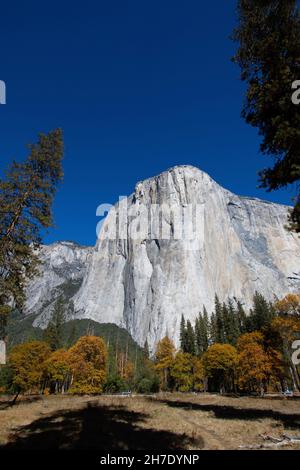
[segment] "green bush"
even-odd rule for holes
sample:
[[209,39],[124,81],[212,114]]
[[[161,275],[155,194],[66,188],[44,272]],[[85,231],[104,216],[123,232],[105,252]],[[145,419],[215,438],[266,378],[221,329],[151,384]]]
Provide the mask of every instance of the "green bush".
[[3,393],[14,393],[15,391],[13,385],[13,372],[11,368],[7,365],[5,365],[0,367],[0,394]]
[[137,384],[136,389],[138,393],[146,394],[149,393],[155,393],[159,391],[159,381],[158,377],[154,376],[153,378],[142,378]]
[[109,393],[115,393],[124,391],[128,389],[128,387],[125,381],[119,376],[116,376],[112,377],[108,377],[108,378],[104,386],[104,392]]

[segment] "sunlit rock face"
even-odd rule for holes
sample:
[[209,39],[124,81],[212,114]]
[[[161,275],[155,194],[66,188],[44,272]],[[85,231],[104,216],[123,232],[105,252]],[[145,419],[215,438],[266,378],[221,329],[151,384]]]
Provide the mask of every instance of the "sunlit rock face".
[[[140,345],[147,339],[152,348],[158,340],[167,333],[177,344],[181,314],[193,322],[204,304],[209,312],[213,307],[215,292],[222,301],[234,296],[249,307],[255,290],[259,291],[269,299],[297,290],[300,286],[300,242],[298,237],[285,230],[288,207],[251,198],[237,196],[221,187],[205,173],[196,168],[188,166],[180,166],[137,184],[135,192],[127,201],[129,212],[134,206],[133,215],[127,229],[127,239],[106,240],[105,233],[114,233],[114,215],[109,214],[102,228],[101,234],[103,239],[99,239],[91,259],[81,287],[74,299],[75,314],[78,318],[85,317],[101,322],[114,322],[127,328]],[[191,206],[199,208],[199,218],[197,228],[201,233],[196,241],[177,239],[159,239],[148,233],[133,241],[130,235],[140,225],[145,226],[143,211],[145,205],[152,213],[157,210],[155,205],[165,206],[162,210],[162,219],[171,232],[175,230],[167,208],[171,205],[183,207]],[[118,214],[120,204],[116,209]]]
[[[73,259],[78,259],[81,285],[72,297],[72,315],[77,318],[90,318],[101,323],[111,322],[127,328],[137,342],[143,345],[147,339],[152,350],[159,339],[168,334],[178,346],[180,318],[182,314],[193,322],[204,306],[211,312],[216,292],[222,301],[234,296],[248,307],[256,290],[270,300],[300,289],[300,239],[285,229],[288,207],[251,198],[237,196],[221,187],[205,173],[191,166],[179,166],[137,184],[135,191],[128,199],[117,204],[103,223],[99,239],[93,251],[87,248],[70,255],[70,269],[67,276],[76,276],[77,266]],[[45,267],[39,286],[33,283],[30,291],[35,302],[43,303],[43,297],[56,286],[56,270],[50,262],[49,268]],[[190,218],[196,235],[194,239],[180,235],[177,222],[182,219],[183,213],[185,222]],[[60,259],[59,248],[48,246],[44,254],[45,258]],[[127,204],[127,210],[130,215],[126,224],[121,207],[123,202]],[[163,225],[163,234],[158,232],[154,219]],[[183,212],[173,214],[169,206],[178,208]],[[64,256],[62,265],[68,266],[68,257]]]

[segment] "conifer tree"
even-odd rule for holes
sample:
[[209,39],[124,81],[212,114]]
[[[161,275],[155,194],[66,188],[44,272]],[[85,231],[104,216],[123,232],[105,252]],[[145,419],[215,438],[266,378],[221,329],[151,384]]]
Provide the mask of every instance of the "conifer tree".
[[230,344],[235,346],[240,333],[238,318],[232,299],[229,299],[226,308],[226,319],[227,323],[225,327],[226,333],[226,342]]
[[56,302],[54,306],[54,311],[53,309],[52,317],[47,327],[44,332],[44,341],[48,343],[52,351],[58,350],[58,349],[62,348],[63,344],[63,327],[65,322],[64,305],[63,299],[59,298]]
[[144,344],[143,353],[146,360],[148,360],[150,356],[149,349],[149,347],[147,339],[146,339]]
[[196,352],[197,355],[201,355],[202,349],[201,335],[200,328],[200,322],[201,314],[199,314],[195,321],[195,325],[194,330],[195,334]]
[[78,335],[76,325],[74,322],[71,327],[70,333],[68,338],[67,343],[68,347],[74,346],[72,345],[76,342]]
[[220,302],[218,297],[216,294],[215,299],[215,306],[216,336],[216,342],[219,343],[225,343],[226,339],[225,335],[224,320],[224,307]]
[[217,337],[218,339],[217,325],[216,316],[215,312],[212,312],[211,315],[209,325],[209,342],[210,344],[214,344],[218,342]]
[[59,128],[46,135],[41,134],[37,143],[29,146],[29,157],[22,163],[13,162],[7,171],[4,179],[0,180],[0,315],[2,319],[1,323],[5,325],[7,317],[12,306],[19,308],[24,303],[26,281],[36,273],[38,259],[35,250],[41,242],[41,231],[53,225],[51,207],[58,183],[62,180],[63,173],[61,164],[63,151],[62,133]]
[[196,319],[195,326],[195,334],[196,344],[197,354],[200,356],[207,350],[209,341],[208,336],[208,316],[206,310],[204,306],[203,315],[199,314],[198,318]]
[[260,330],[264,327],[270,324],[274,315],[273,309],[271,304],[264,298],[262,294],[255,292],[253,299],[253,308],[251,318],[252,325],[253,330]]
[[247,332],[247,320],[246,313],[241,302],[239,301],[237,301],[237,305],[236,309],[238,322],[238,326],[239,328],[240,334],[243,334]]
[[187,342],[186,347],[186,351],[183,351],[193,355],[195,354],[195,333],[192,325],[190,321],[188,320],[186,324],[186,340]]
[[261,152],[274,158],[274,164],[260,172],[260,185],[270,191],[298,183],[294,207],[290,219],[290,225],[293,230],[300,233],[300,118],[299,107],[292,102],[292,84],[300,78],[300,18],[299,3],[295,0],[238,0],[239,27],[235,30],[233,37],[239,44],[239,48],[233,60],[241,67],[241,79],[247,83],[248,87],[242,114],[247,123],[257,128],[262,137]]
[[205,306],[203,306],[203,317],[204,323],[206,330],[207,334],[207,338],[209,338],[209,320],[208,313]]
[[183,352],[188,352],[187,349],[188,349],[187,340],[187,334],[185,318],[184,318],[183,314],[182,314],[180,326],[180,347]]

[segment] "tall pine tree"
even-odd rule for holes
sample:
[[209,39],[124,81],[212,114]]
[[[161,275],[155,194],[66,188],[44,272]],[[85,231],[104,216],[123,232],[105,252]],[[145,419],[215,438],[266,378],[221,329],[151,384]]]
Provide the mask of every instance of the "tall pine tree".
[[274,158],[274,164],[260,172],[261,186],[270,191],[279,189],[297,183],[297,189],[294,208],[291,214],[290,225],[293,230],[300,232],[300,120],[299,107],[292,102],[292,84],[300,78],[300,12],[297,0],[238,0],[238,7],[239,24],[233,35],[233,39],[239,43],[239,48],[233,60],[241,67],[241,79],[247,83],[248,87],[242,114],[247,123],[257,128],[262,137],[261,152]]
[[261,330],[270,324],[274,315],[274,311],[272,305],[266,300],[262,294],[255,292],[253,299],[253,308],[251,312],[251,325],[254,330]]
[[186,338],[187,342],[186,347],[186,352],[193,355],[195,354],[195,333],[192,325],[190,321],[188,320],[186,324]]
[[187,334],[185,318],[184,318],[183,314],[182,314],[180,326],[180,347],[183,352],[187,352],[188,345],[187,344]]
[[7,171],[4,179],[0,180],[0,309],[1,323],[5,325],[7,317],[12,306],[20,308],[24,302],[26,281],[35,274],[38,261],[35,249],[40,245],[42,230],[53,226],[51,207],[57,187],[63,176],[62,167],[63,143],[61,129],[56,129],[47,135],[41,134],[37,143],[29,146],[29,157],[22,163],[13,162]]
[[229,299],[226,307],[227,317],[226,316],[227,323],[225,327],[226,331],[226,342],[234,346],[236,345],[240,332],[238,317],[237,311],[235,309],[234,304],[232,299]]
[[217,295],[215,295],[215,316],[216,336],[216,342],[219,343],[225,343],[226,339],[225,329],[224,324],[224,306],[221,304]]
[[52,352],[63,347],[63,328],[66,320],[64,310],[65,306],[62,298],[60,298],[55,302],[54,308],[51,319],[47,327],[44,331],[44,340],[50,345]]

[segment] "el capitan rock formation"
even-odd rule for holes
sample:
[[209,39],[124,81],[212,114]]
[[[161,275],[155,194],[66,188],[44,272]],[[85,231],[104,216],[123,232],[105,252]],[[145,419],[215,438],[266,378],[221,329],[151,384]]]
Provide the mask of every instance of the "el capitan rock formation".
[[[205,304],[209,313],[213,307],[215,292],[221,301],[234,297],[249,306],[256,290],[269,299],[300,290],[300,238],[286,230],[288,207],[252,198],[238,196],[223,188],[205,173],[192,166],[177,166],[157,176],[138,183],[135,191],[127,200],[128,209],[134,214],[125,228],[127,236],[123,238],[107,239],[104,234],[113,232],[115,215],[119,218],[119,203],[114,213],[109,213],[102,227],[102,235],[94,249],[63,242],[42,248],[42,257],[45,261],[41,277],[34,280],[29,287],[27,311],[39,313],[34,324],[42,326],[47,323],[54,299],[69,286],[69,292],[65,297],[72,307],[71,318],[89,318],[101,323],[114,323],[127,329],[138,343],[143,345],[147,337],[150,348],[167,333],[178,345],[179,325],[182,314],[193,322]],[[200,208],[200,221],[201,238],[192,245],[189,240],[171,238],[174,234],[174,222],[166,206],[175,204],[182,209],[191,205]],[[158,205],[164,207],[161,211],[164,224],[170,229],[171,239],[161,239],[150,235],[133,238],[129,235],[144,226],[143,207],[152,212],[157,210]]]

